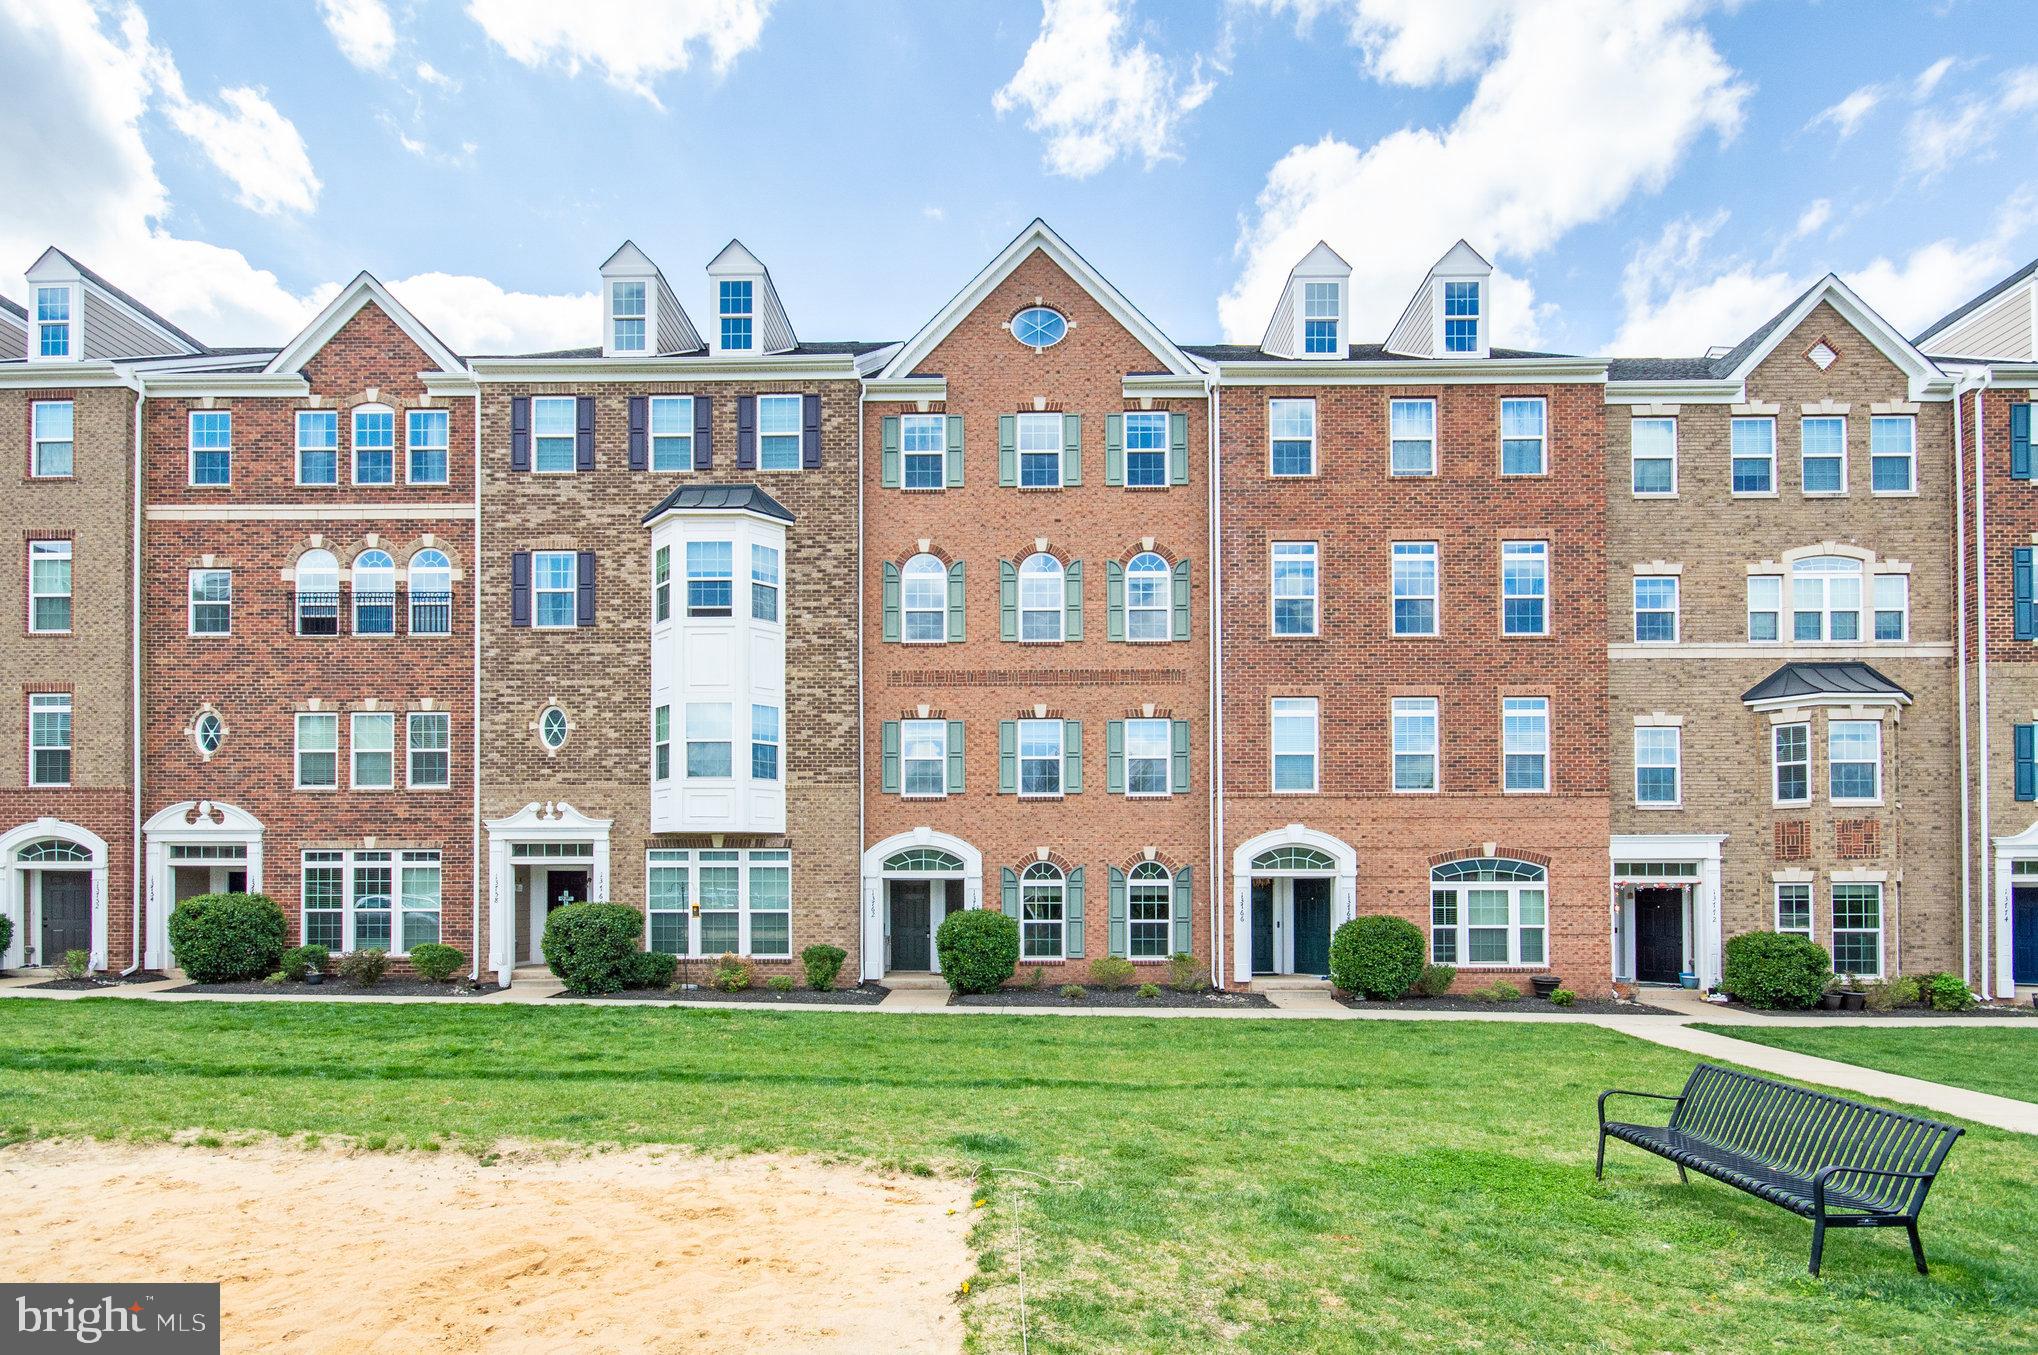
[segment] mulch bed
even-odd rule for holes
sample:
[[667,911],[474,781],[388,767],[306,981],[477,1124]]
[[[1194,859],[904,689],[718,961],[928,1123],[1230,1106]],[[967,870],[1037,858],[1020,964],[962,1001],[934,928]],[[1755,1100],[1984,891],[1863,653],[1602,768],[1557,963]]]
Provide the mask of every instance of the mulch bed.
[[1457,1012],[1544,1015],[1676,1015],[1673,1011],[1645,1004],[1579,997],[1567,1007],[1529,996],[1509,1001],[1482,1000],[1460,995],[1448,995],[1432,998],[1407,998],[1391,1001],[1366,1000],[1355,995],[1339,993],[1334,996],[1336,1001],[1355,1010]]
[[1715,1004],[1721,1011],[1758,1014],[1765,1017],[1870,1020],[1897,1018],[1920,1018],[1995,1021],[2028,1019],[2038,1015],[2038,1011],[2030,1007],[1981,1007],[1966,1011],[1944,1011],[1918,1007],[1903,1007],[1882,1011],[1864,1009],[1859,1011],[1810,1009],[1759,1009],[1741,1003]]
[[270,983],[262,981],[222,983],[191,983],[167,991],[173,993],[192,993],[279,996],[315,1000],[337,997],[447,997],[480,996],[500,991],[496,984],[486,983],[470,987],[412,979],[388,978],[372,985],[330,980],[316,985],[297,982]]
[[980,1007],[1117,1008],[1188,1008],[1210,1010],[1267,1008],[1273,1005],[1263,994],[1226,993],[1213,990],[1201,993],[1180,992],[1163,987],[1156,998],[1140,998],[1132,986],[1117,991],[1089,985],[1082,1000],[1064,998],[1054,986],[1037,989],[1005,987],[988,994],[952,994],[948,1005]]
[[[882,985],[864,984],[853,987],[824,991],[800,988],[782,994],[760,986],[732,993],[702,986],[682,989],[632,989],[599,995],[604,1000],[673,1001],[726,1003],[744,1005],[797,1005],[832,1004],[876,1006],[891,991]],[[580,995],[563,992],[551,995],[555,998],[575,998]]]
[[76,991],[113,988],[134,984],[160,982],[166,977],[162,974],[149,971],[139,971],[124,978],[116,975],[99,976],[78,980],[66,978],[57,978],[23,986],[27,990]]

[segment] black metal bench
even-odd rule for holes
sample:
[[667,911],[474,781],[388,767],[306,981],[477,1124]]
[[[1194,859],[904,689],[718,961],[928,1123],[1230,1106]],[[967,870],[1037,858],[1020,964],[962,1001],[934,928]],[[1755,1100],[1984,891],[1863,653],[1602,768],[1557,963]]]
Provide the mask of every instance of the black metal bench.
[[[1917,1224],[1927,1191],[1962,1129],[1701,1062],[1678,1097],[1613,1089],[1600,1094],[1598,1105],[1600,1133],[1595,1176],[1603,1178],[1606,1139],[1615,1137],[1675,1162],[1684,1181],[1687,1167],[1813,1220],[1810,1274],[1819,1274],[1826,1228],[1900,1226],[1907,1230],[1918,1273],[1928,1273]],[[1618,1094],[1674,1102],[1674,1109],[1666,1126],[1607,1121],[1606,1100]]]

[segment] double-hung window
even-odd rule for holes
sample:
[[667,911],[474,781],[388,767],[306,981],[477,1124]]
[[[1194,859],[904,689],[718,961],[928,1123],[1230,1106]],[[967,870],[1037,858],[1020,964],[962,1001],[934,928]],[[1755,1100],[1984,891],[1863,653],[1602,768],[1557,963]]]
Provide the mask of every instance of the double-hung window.
[[1679,640],[1679,577],[1674,575],[1637,576],[1633,582],[1634,640],[1638,643],[1670,644]]
[[905,563],[900,575],[902,622],[901,637],[905,643],[944,643],[947,636],[948,572],[943,562],[933,554],[917,554]]
[[798,395],[765,395],[757,397],[758,468],[769,471],[798,470],[802,464],[802,397]]
[[351,784],[353,789],[392,789],[394,784],[394,716],[391,712],[354,713],[351,717]]
[[189,417],[189,483],[195,486],[224,486],[231,484],[232,440],[232,416],[229,410],[192,411]]
[[1834,972],[1861,977],[1878,977],[1882,972],[1882,884],[1878,882],[1838,882],[1833,885],[1832,961]]
[[1775,928],[1779,933],[1800,936],[1808,940],[1812,939],[1812,885],[1807,882],[1780,882],[1775,885]]
[[[670,954],[712,956],[733,951],[767,958],[790,955],[790,852],[780,849],[742,851],[653,849],[647,853],[648,949]],[[698,902],[700,923],[697,936],[689,913],[693,903]]]
[[1549,700],[1542,697],[1505,697],[1502,702],[1503,760],[1503,789],[1510,794],[1548,791],[1549,729]]
[[775,547],[753,542],[751,550],[751,620],[772,623],[779,622],[780,564],[780,551]]
[[28,630],[36,634],[68,634],[72,631],[73,608],[73,542],[69,540],[33,540],[28,543]]
[[233,597],[231,570],[223,569],[196,569],[188,571],[188,633],[193,636],[226,636],[231,634]]
[[35,786],[68,786],[72,781],[73,699],[69,692],[61,693],[31,693],[29,697],[29,784]]
[[1681,802],[1681,728],[1674,726],[1644,726],[1635,729],[1635,797],[1638,805],[1674,807]]
[[902,459],[902,486],[909,490],[936,490],[945,488],[946,416],[939,414],[916,414],[902,415],[900,422],[900,447]]
[[1747,636],[1751,643],[1772,643],[1780,640],[1780,622],[1782,607],[1782,577],[1773,575],[1753,575],[1747,579]]
[[1053,797],[1063,794],[1063,768],[1065,723],[1058,719],[1027,719],[1018,722],[1017,741],[1019,768],[1019,795]]
[[338,413],[332,410],[301,410],[296,412],[296,465],[297,483],[304,486],[337,485]]
[[62,478],[74,475],[74,454],[75,414],[73,402],[68,400],[36,401],[32,409],[32,441],[31,476],[37,478]]
[[1438,632],[1439,561],[1437,544],[1432,542],[1395,542],[1391,548],[1391,595],[1393,615],[1393,634],[1401,636],[1435,636]]
[[1303,352],[1310,356],[1335,355],[1338,351],[1339,283],[1327,282],[1305,282],[1303,286]]
[[1169,417],[1165,412],[1131,412],[1123,416],[1123,428],[1125,467],[1124,481],[1129,488],[1163,488],[1168,483]]
[[332,789],[337,787],[338,715],[331,713],[299,713],[296,718],[295,760],[296,766],[296,787],[300,789]]
[[437,851],[404,851],[399,853],[398,900],[400,921],[397,932],[403,952],[407,953],[420,945],[437,943],[440,938],[440,919],[442,884],[441,856]]
[[1143,861],[1133,867],[1127,881],[1128,957],[1134,959],[1164,959],[1171,954],[1172,880],[1166,868],[1157,862]]
[[1276,698],[1271,701],[1272,789],[1277,792],[1315,792],[1318,788],[1319,706],[1317,698]]
[[649,398],[650,469],[654,471],[675,471],[691,469],[693,462],[694,409],[691,396],[654,396]]
[[1397,476],[1433,476],[1436,472],[1436,401],[1429,399],[1398,399],[1390,402],[1390,474]]
[[1671,496],[1677,492],[1677,420],[1673,417],[1639,417],[1631,419],[1631,489],[1634,497]]
[[1873,637],[1878,642],[1903,642],[1907,637],[1908,599],[1908,576],[1900,573],[1883,573],[1874,576],[1872,581]]
[[753,347],[754,285],[750,280],[721,280],[718,286],[718,314],[720,325],[720,348],[731,351],[748,351]]
[[354,411],[352,428],[353,482],[358,485],[387,485],[395,483],[395,414],[387,408],[369,407]]
[[573,628],[577,623],[577,554],[570,551],[549,551],[533,553],[534,627],[542,629]]
[[1861,639],[1861,616],[1863,569],[1860,560],[1836,556],[1819,556],[1799,560],[1793,565],[1792,584],[1793,639],[1800,642],[1855,642]]
[[406,421],[407,483],[423,485],[443,485],[448,483],[449,416],[446,410],[413,410],[407,412]]
[[1272,589],[1273,633],[1280,636],[1315,636],[1318,632],[1318,545],[1314,542],[1273,542],[1272,547]]
[[1391,716],[1392,755],[1392,785],[1396,792],[1435,792],[1438,788],[1439,730],[1438,700],[1434,698],[1397,698],[1392,701]]
[[36,288],[36,316],[38,336],[38,355],[43,358],[67,358],[72,352],[72,292],[68,286],[43,286]]
[[1270,474],[1276,477],[1310,476],[1315,473],[1315,442],[1316,408],[1314,399],[1274,399],[1269,402],[1270,454]]
[[1063,482],[1062,458],[1064,449],[1062,414],[1029,412],[1017,415],[1016,439],[1019,462],[1019,485],[1023,488],[1059,487]]
[[771,705],[753,704],[751,708],[751,763],[750,774],[753,780],[773,782],[780,780],[781,730],[781,708]]
[[1547,405],[1543,398],[1503,399],[1501,403],[1501,433],[1502,443],[1501,474],[1506,475],[1541,475],[1547,471],[1546,434]]
[[646,351],[647,337],[646,325],[647,309],[646,302],[647,284],[642,281],[619,281],[611,284],[612,348],[618,353],[641,353]]
[[654,552],[653,581],[653,623],[661,623],[671,620],[671,546],[660,546]]
[[1803,492],[1807,495],[1838,495],[1846,493],[1846,417],[1806,416],[1801,422],[1801,467]]
[[394,635],[396,628],[394,559],[385,551],[372,548],[356,557],[351,568],[353,623],[355,635]]
[[1165,796],[1171,793],[1170,768],[1172,721],[1164,719],[1133,719],[1124,722],[1125,787],[1127,796]]
[[947,793],[947,720],[902,720],[900,729],[901,771],[901,793],[907,797],[941,797]]
[[1481,284],[1475,281],[1448,282],[1444,282],[1443,312],[1443,349],[1448,354],[1475,353],[1479,350],[1479,329],[1481,317]]
[[349,950],[390,950],[392,942],[392,916],[394,880],[391,862],[392,854],[385,851],[362,851],[348,854],[351,882],[348,905],[353,927]]
[[410,633],[414,635],[449,635],[451,631],[451,597],[452,569],[449,557],[437,548],[426,548],[413,555],[408,566],[407,586]]
[[1775,491],[1775,418],[1766,416],[1732,418],[1730,436],[1732,492],[1738,495],[1772,495]]
[[567,397],[533,397],[531,401],[533,452],[532,468],[536,473],[571,474],[577,470],[577,398]]
[[654,781],[662,782],[670,779],[672,746],[671,707],[668,703],[655,706],[653,713],[652,753],[653,759],[652,773]]
[[1502,544],[1501,570],[1502,634],[1514,636],[1544,635],[1548,628],[1548,543],[1539,542],[1506,542]]
[[725,702],[688,702],[684,708],[686,751],[686,775],[690,778],[730,778],[733,774],[733,705]]
[[1810,803],[1810,725],[1803,723],[1778,724],[1772,728],[1774,789],[1774,803],[1778,805],[1800,805]]
[[1916,418],[1907,416],[1873,416],[1870,430],[1871,488],[1874,493],[1911,493],[1916,487],[1915,452]]
[[698,540],[686,542],[687,592],[687,616],[692,617],[730,617],[733,613],[733,542]]
[[1023,958],[1030,960],[1058,960],[1064,956],[1065,898],[1066,880],[1060,869],[1048,862],[1036,861],[1025,869],[1020,878],[1022,950]]
[[1173,636],[1172,613],[1172,572],[1164,559],[1152,552],[1143,552],[1127,563],[1124,573],[1126,638],[1133,642],[1155,642],[1171,640]]
[[1064,612],[1067,598],[1066,575],[1061,562],[1052,555],[1042,552],[1030,556],[1022,562],[1018,571],[1018,599],[1021,642],[1061,642],[1064,634]]
[[415,789],[444,789],[450,785],[450,714],[443,712],[410,712],[407,717],[407,787]]
[[1430,871],[1432,959],[1439,964],[1541,966],[1547,962],[1547,873],[1542,867],[1523,861],[1489,858],[1452,861]]
[[1881,723],[1873,720],[1828,720],[1828,769],[1831,800],[1836,804],[1876,804],[1881,802]]

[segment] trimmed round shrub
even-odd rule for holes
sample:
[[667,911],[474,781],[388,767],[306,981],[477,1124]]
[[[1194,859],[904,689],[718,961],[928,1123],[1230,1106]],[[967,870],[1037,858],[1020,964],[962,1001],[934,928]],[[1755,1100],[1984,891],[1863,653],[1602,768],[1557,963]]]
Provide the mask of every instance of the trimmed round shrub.
[[848,954],[843,948],[825,944],[816,944],[804,948],[800,955],[809,988],[819,991],[828,991],[832,989]]
[[1932,1009],[1942,1011],[1965,1011],[1978,1007],[1978,1001],[1966,983],[1957,974],[1939,973],[1932,976],[1925,994]]
[[1733,937],[1726,943],[1721,987],[1736,998],[1758,1008],[1806,1009],[1817,1003],[1833,976],[1829,952],[1806,937],[1756,930]]
[[466,957],[458,948],[439,943],[424,943],[412,948],[409,955],[412,967],[418,975],[428,981],[436,983],[445,982],[460,968]]
[[1431,998],[1444,996],[1448,994],[1455,979],[1457,971],[1453,965],[1426,964],[1423,968],[1413,988],[1416,995]]
[[330,951],[323,945],[309,944],[285,950],[279,969],[287,981],[302,982],[311,970],[325,971],[330,958]]
[[667,988],[673,985],[679,958],[673,954],[657,951],[641,951],[635,953],[631,962],[632,970],[628,986],[635,988]]
[[377,947],[350,952],[344,955],[338,965],[338,973],[343,980],[363,987],[372,986],[380,982],[387,972],[389,961],[387,952]]
[[1548,999],[1552,1004],[1562,1007],[1572,1006],[1576,999],[1576,994],[1568,988],[1560,987],[1551,992]]
[[194,896],[177,903],[168,920],[169,938],[176,962],[195,981],[205,983],[257,981],[279,971],[286,946],[286,924],[280,907],[265,895],[249,893],[221,893]]
[[11,943],[13,928],[13,923],[10,917],[0,916],[0,955],[3,955]]
[[993,992],[1014,974],[1019,956],[1019,930],[1016,921],[997,909],[973,908],[951,912],[937,928],[936,945],[944,976],[954,992],[966,994]]
[[1118,991],[1130,985],[1136,973],[1135,965],[1128,959],[1111,955],[1092,961],[1089,967],[1092,982],[1110,991]]
[[1377,915],[1353,919],[1339,927],[1331,940],[1330,968],[1333,985],[1343,991],[1360,993],[1372,1000],[1394,1000],[1406,994],[1422,975],[1426,948],[1421,930],[1404,918]]
[[629,987],[638,973],[639,940],[644,928],[644,916],[635,909],[618,903],[578,902],[554,909],[548,914],[540,947],[550,970],[570,992],[586,995],[609,993]]
[[790,974],[779,974],[769,977],[766,981],[766,988],[776,994],[788,994],[794,991],[796,987],[796,980]]

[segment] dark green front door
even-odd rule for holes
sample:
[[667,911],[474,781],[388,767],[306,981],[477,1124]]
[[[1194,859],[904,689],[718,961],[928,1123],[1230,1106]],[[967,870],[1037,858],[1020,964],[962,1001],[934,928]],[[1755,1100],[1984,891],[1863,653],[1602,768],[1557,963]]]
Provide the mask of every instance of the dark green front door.
[[931,921],[930,886],[928,881],[893,880],[889,885],[890,931],[890,970],[911,972],[928,971],[931,967]]
[[38,958],[45,965],[59,965],[68,950],[89,950],[91,945],[90,910],[90,875],[81,871],[43,871],[41,875],[41,947]]
[[1303,975],[1327,975],[1330,937],[1330,908],[1331,880],[1324,878],[1298,878],[1291,881],[1293,894],[1294,972]]
[[1275,924],[1274,881],[1267,879],[1256,879],[1251,882],[1250,910],[1251,932],[1251,969],[1254,974],[1267,974],[1275,971]]

